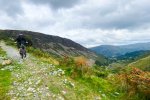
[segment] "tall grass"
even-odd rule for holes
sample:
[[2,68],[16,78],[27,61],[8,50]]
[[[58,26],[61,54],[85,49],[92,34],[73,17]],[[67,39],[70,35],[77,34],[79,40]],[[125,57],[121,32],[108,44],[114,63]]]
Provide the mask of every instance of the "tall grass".
[[9,90],[9,87],[11,82],[10,77],[11,79],[11,72],[7,70],[2,71],[1,69],[0,72],[0,100],[9,100],[9,96],[8,98],[7,94]]
[[57,65],[58,65],[58,61],[54,58],[48,53],[38,49],[36,49],[32,47],[27,47],[27,52],[31,54],[41,60],[41,63],[43,61],[44,62],[51,63]]

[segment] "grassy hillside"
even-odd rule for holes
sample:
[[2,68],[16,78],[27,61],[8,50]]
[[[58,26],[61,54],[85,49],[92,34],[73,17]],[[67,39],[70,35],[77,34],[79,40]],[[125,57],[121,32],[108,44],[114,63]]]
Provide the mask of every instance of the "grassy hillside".
[[136,67],[141,69],[145,71],[150,71],[150,56],[143,58],[129,64],[128,66],[131,67]]
[[132,67],[136,67],[141,69],[144,70],[148,70],[149,72],[149,67],[150,63],[149,62],[149,58],[148,56],[150,55],[150,51],[149,50],[147,51],[137,51],[125,54],[126,55],[119,56],[116,58],[111,58],[110,61],[111,61],[109,65],[109,67],[112,71],[113,69],[113,72],[117,72],[124,68],[128,66]]

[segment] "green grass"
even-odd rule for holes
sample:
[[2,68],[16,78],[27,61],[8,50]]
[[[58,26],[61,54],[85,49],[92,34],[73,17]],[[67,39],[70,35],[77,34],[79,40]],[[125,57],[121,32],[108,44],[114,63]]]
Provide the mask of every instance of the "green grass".
[[[79,96],[77,97],[82,97],[87,96],[87,97],[86,99],[91,97],[88,97],[89,96],[93,96],[92,97],[91,99],[97,96],[99,96],[103,99],[101,100],[120,100],[116,98],[118,97],[122,94],[120,93],[119,95],[115,95],[115,91],[116,93],[117,89],[113,87],[113,84],[107,80],[107,77],[111,72],[104,67],[100,67],[96,66],[95,68],[91,68],[89,69],[90,73],[84,73],[83,75],[79,75],[81,72],[78,70],[73,70],[75,66],[73,65],[75,64],[70,60],[68,61],[71,61],[71,62],[57,67],[60,67],[65,70],[66,76],[71,77],[73,72],[75,71],[76,74],[78,74],[78,76],[74,78],[72,78],[75,82],[79,82],[78,83],[76,91],[73,91]],[[86,98],[82,98],[84,99]]]
[[8,92],[11,81],[11,72],[7,70],[2,71],[1,69],[0,72],[0,100],[7,100],[10,98],[5,94]]
[[60,93],[60,89],[52,84],[48,86],[50,91],[51,91],[56,94],[59,94]]
[[92,77],[89,77],[85,78],[87,77],[77,80],[78,81],[82,84],[84,85],[90,90],[94,93],[97,94],[99,94],[102,98],[104,100],[106,99],[107,100],[114,98],[115,97],[110,94],[113,94],[115,91],[115,89],[114,89],[112,84],[109,83],[109,81],[103,78],[101,78],[94,76],[90,76]]
[[[10,98],[5,94],[8,92],[11,81],[11,72],[8,70],[1,70],[0,68],[0,100],[7,100]],[[6,56],[6,52],[4,52],[0,47],[0,55],[1,57]],[[2,67],[1,63],[0,66]]]

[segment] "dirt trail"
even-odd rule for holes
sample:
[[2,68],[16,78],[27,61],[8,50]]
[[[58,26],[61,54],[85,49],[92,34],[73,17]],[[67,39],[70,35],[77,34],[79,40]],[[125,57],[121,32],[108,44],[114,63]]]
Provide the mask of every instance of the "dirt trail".
[[[53,76],[48,73],[52,72],[53,74],[52,70],[55,71],[55,66],[51,64],[47,64],[40,61],[36,58],[30,55],[26,59],[22,60],[18,52],[18,50],[10,46],[7,46],[4,42],[0,42],[0,45],[4,51],[6,51],[8,57],[12,59],[12,60],[18,64],[10,66],[9,67],[5,69],[11,69],[12,73],[12,85],[10,90],[8,94],[10,96],[11,100],[56,100],[54,99],[60,100],[64,100],[63,96],[60,94],[56,94],[52,92],[51,93],[50,85],[52,88],[56,88],[60,86],[61,83],[62,85],[63,83],[62,78],[58,78],[57,76]],[[57,87],[56,82],[58,85]],[[59,83],[60,80],[60,84]]]
[[18,50],[10,46],[7,46],[4,42],[0,42],[0,45],[4,51],[6,51],[8,57],[13,58],[11,59],[19,60],[20,58],[20,56]]

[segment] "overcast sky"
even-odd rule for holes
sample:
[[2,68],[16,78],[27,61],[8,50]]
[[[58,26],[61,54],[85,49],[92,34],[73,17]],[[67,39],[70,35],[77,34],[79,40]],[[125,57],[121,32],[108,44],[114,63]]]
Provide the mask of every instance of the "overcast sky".
[[13,29],[26,30],[40,32],[47,34],[60,36],[63,37],[68,38],[87,47],[91,47],[99,45],[111,44],[114,45],[127,44],[141,42],[146,42],[150,41],[150,0],[0,0],[0,29]]

